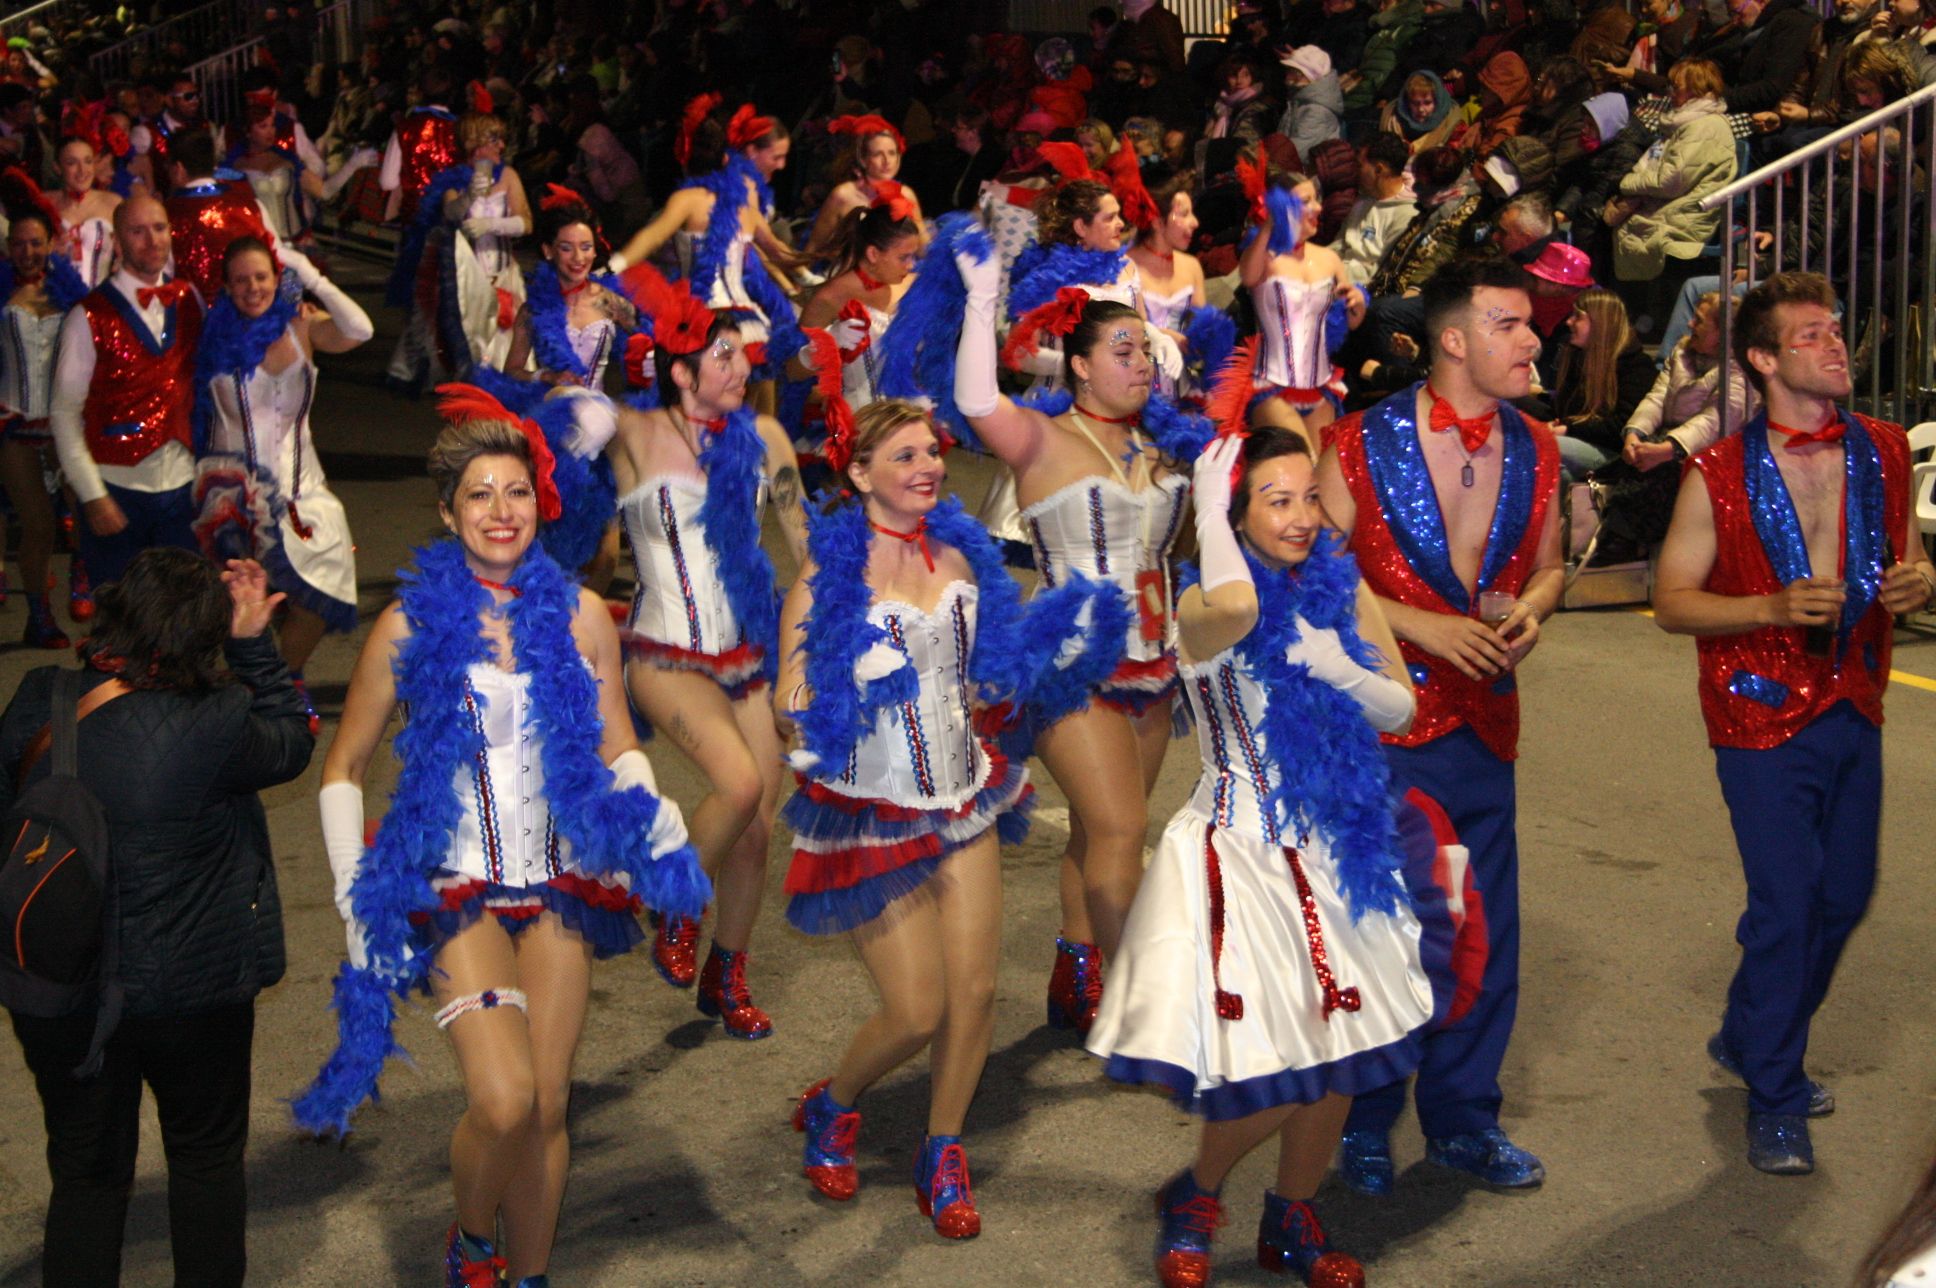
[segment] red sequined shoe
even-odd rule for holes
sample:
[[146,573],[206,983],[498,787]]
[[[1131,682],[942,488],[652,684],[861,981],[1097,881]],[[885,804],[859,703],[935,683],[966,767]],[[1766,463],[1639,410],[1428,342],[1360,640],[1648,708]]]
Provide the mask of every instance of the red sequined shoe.
[[77,554],[70,558],[69,577],[69,594],[70,616],[77,622],[88,622],[95,614],[95,605],[92,594],[90,577],[83,559]]
[[[496,1254],[489,1243],[461,1233],[458,1224],[454,1223],[448,1232],[445,1263],[445,1288],[498,1288],[501,1276],[507,1265],[505,1258]],[[480,1248],[484,1254],[481,1259],[472,1259],[466,1252]]]
[[1101,1001],[1103,984],[1101,955],[1096,945],[1075,942],[1059,936],[1057,940],[1057,955],[1048,988],[1047,1019],[1051,1028],[1075,1030],[1079,1034],[1086,1034],[1090,1029]]
[[712,947],[698,983],[697,1008],[702,1014],[721,1019],[725,1034],[744,1040],[763,1039],[772,1033],[772,1025],[768,1016],[751,1002],[745,976],[746,952],[721,949],[716,942]]
[[841,1106],[833,1099],[829,1090],[831,1079],[823,1079],[803,1093],[793,1115],[793,1129],[806,1134],[803,1156],[803,1173],[824,1196],[835,1201],[850,1201],[858,1191],[858,1175],[854,1160],[861,1116],[857,1110]]
[[700,921],[675,915],[667,916],[655,912],[650,916],[655,932],[651,956],[655,968],[664,981],[675,988],[691,988],[697,976],[696,944],[700,931]]
[[981,1219],[975,1207],[964,1147],[957,1136],[927,1136],[915,1160],[914,1186],[920,1212],[931,1219],[936,1232],[946,1238],[963,1239],[975,1237],[981,1232]]

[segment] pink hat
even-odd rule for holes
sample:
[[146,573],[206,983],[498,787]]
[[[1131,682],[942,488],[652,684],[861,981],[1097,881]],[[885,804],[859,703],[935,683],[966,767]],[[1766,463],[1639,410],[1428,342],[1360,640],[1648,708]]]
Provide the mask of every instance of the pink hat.
[[1040,108],[1032,108],[1021,117],[1015,128],[1018,132],[1035,133],[1046,136],[1061,128],[1060,122],[1051,114]]
[[1526,267],[1529,272],[1550,282],[1573,289],[1586,289],[1594,285],[1590,267],[1590,257],[1579,248],[1560,242],[1552,242],[1545,247],[1535,261]]

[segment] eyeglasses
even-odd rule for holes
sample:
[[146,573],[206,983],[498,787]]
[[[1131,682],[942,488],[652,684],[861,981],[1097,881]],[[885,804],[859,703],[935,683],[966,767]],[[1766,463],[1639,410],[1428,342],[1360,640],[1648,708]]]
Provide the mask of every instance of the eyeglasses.
[[188,90],[175,91],[172,96],[183,101],[194,101],[199,100],[201,96],[198,89],[186,89]]

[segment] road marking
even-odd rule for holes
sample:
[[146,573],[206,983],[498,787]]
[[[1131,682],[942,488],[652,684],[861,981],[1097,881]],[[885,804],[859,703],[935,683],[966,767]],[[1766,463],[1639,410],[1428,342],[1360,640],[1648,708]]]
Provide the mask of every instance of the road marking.
[[[1889,675],[1892,682],[1927,691],[1936,692],[1936,680],[1920,675],[1892,669]],[[1652,618],[1655,614],[1651,608],[1635,608],[1630,611]]]

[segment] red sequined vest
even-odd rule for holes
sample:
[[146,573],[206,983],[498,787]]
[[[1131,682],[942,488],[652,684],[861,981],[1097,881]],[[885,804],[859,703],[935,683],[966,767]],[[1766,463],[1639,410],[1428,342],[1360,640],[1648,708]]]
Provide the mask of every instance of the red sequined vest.
[[213,301],[224,291],[223,256],[230,242],[246,233],[269,241],[251,187],[245,180],[221,182],[213,193],[180,191],[164,202],[171,226],[172,245],[178,275],[195,286],[204,301]]
[[[1419,746],[1469,726],[1493,754],[1506,762],[1516,759],[1520,709],[1513,673],[1483,681],[1472,681],[1451,664],[1402,639],[1398,646],[1416,687],[1418,710],[1407,733],[1380,735],[1387,745]],[[1326,432],[1326,445],[1337,449],[1340,468],[1357,510],[1351,547],[1367,584],[1378,595],[1423,611],[1461,615],[1408,561],[1400,549],[1367,466],[1361,412],[1334,423]],[[1557,492],[1560,462],[1553,434],[1543,423],[1525,418],[1536,452],[1530,510],[1522,539],[1488,588],[1518,595],[1536,566],[1540,539]],[[1406,420],[1416,422],[1413,410],[1407,409]],[[1396,397],[1413,397],[1409,389]]]
[[[1699,695],[1712,746],[1765,750],[1781,745],[1838,702],[1847,700],[1874,725],[1883,723],[1882,696],[1888,682],[1894,620],[1877,601],[1855,625],[1841,660],[1807,653],[1803,628],[1765,627],[1742,634],[1698,637]],[[1783,589],[1749,512],[1744,476],[1744,439],[1733,433],[1697,456],[1689,467],[1701,470],[1712,506],[1717,554],[1704,589],[1717,595],[1766,596]],[[1889,549],[1895,551],[1907,524],[1909,458],[1906,436],[1899,426],[1857,415],[1875,446],[1883,477],[1883,510]]]
[[[112,285],[104,284],[85,297],[80,306],[86,313],[96,354],[96,367],[82,411],[85,441],[92,459],[105,466],[134,466],[170,440],[192,448],[191,417],[194,354],[203,319],[199,304],[187,298],[169,309],[163,335],[150,338],[135,306]],[[150,347],[150,339],[165,346],[159,353]]]
[[420,110],[411,113],[400,127],[398,133],[401,161],[399,190],[401,194],[400,217],[407,222],[414,218],[428,184],[438,173],[461,161],[453,118],[436,111]]

